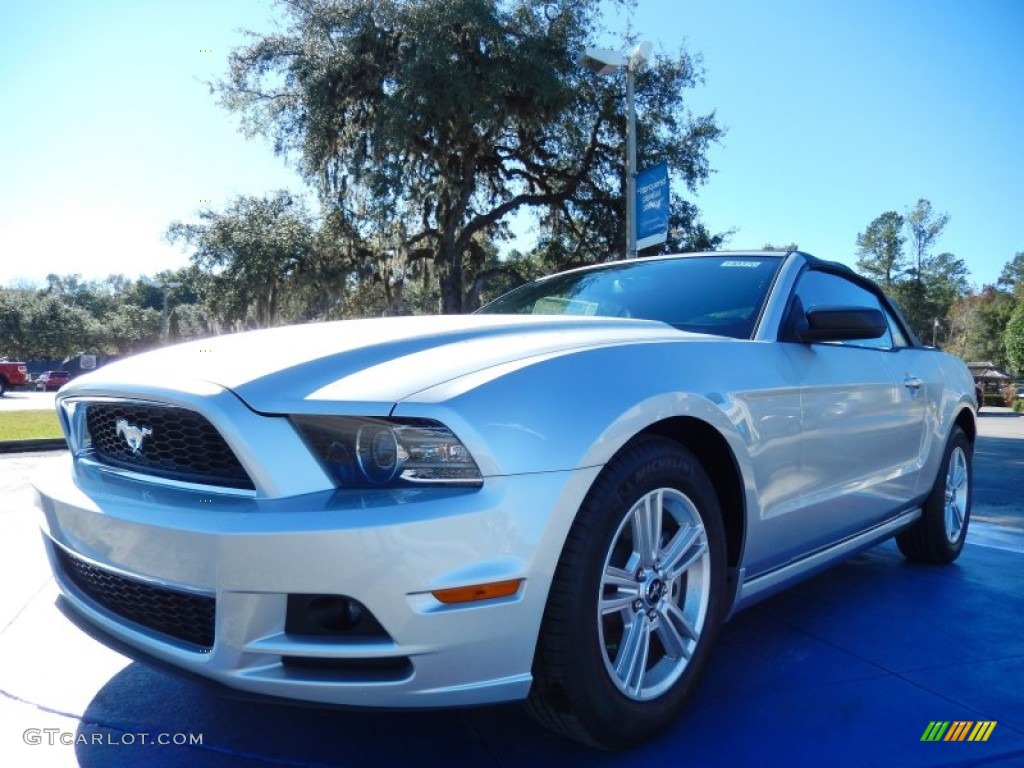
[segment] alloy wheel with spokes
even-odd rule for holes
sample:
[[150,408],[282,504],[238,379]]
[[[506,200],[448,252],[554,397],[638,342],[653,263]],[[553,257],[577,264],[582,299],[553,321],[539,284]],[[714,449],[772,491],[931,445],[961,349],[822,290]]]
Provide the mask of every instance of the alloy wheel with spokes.
[[673,488],[659,488],[646,493],[628,510],[607,551],[598,599],[598,627],[607,673],[621,692],[632,699],[645,700],[659,696],[678,680],[693,654],[705,621],[710,597],[710,556],[704,527],[696,507],[686,495]]
[[962,447],[956,446],[951,453],[947,470],[944,493],[945,503],[945,531],[948,540],[953,543],[959,539],[965,522],[970,489],[969,484],[969,477],[966,453]]
[[896,540],[899,549],[908,559],[923,563],[946,564],[955,561],[963,549],[969,523],[972,493],[972,461],[973,445],[963,430],[958,425],[952,431],[946,444],[942,460],[932,490],[922,505],[920,518],[911,526],[898,534]]
[[527,706],[531,714],[547,727],[594,746],[615,749],[642,743],[674,721],[697,686],[727,608],[725,534],[717,497],[705,470],[693,453],[668,438],[650,435],[635,439],[606,466],[583,501],[567,539],[550,589],[533,666],[533,682]]

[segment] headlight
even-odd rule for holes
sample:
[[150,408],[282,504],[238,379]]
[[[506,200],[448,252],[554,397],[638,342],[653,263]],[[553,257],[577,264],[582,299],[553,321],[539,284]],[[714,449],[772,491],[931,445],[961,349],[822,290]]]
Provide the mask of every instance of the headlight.
[[426,484],[481,485],[482,477],[476,464],[466,448],[450,430],[439,422],[425,419],[396,419],[295,415],[290,419],[338,487],[347,488],[389,487]]

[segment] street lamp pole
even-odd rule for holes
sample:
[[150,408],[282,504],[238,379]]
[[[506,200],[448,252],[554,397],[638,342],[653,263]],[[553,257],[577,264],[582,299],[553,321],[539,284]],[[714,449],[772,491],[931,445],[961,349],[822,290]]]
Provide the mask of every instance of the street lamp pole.
[[636,135],[634,93],[634,58],[631,54],[626,66],[627,137],[626,192],[627,259],[635,259],[637,255],[636,190]]
[[627,56],[617,51],[598,48],[589,48],[579,60],[579,64],[590,71],[603,75],[612,74],[622,69],[626,69],[626,103],[627,119],[626,144],[626,259],[637,258],[636,191],[636,133],[634,91],[634,74],[637,68],[651,57],[652,45],[648,42],[642,42]]

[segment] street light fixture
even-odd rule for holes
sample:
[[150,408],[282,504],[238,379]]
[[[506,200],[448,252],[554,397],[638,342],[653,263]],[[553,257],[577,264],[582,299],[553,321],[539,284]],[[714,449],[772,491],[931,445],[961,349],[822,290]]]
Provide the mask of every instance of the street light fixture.
[[588,48],[578,62],[583,67],[599,75],[613,74],[622,69],[626,69],[627,128],[626,135],[627,151],[626,174],[626,191],[627,259],[637,258],[636,203],[635,195],[636,175],[636,138],[634,92],[634,71],[651,57],[652,44],[646,41],[637,45],[628,56],[613,50],[601,48]]

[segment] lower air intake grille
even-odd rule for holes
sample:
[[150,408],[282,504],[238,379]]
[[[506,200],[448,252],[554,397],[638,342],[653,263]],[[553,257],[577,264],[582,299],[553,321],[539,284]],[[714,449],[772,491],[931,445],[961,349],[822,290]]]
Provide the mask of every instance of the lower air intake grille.
[[54,546],[58,562],[67,578],[96,603],[115,614],[145,627],[197,647],[197,651],[213,648],[215,620],[215,599],[154,586],[110,572],[92,565],[68,553],[60,547]]

